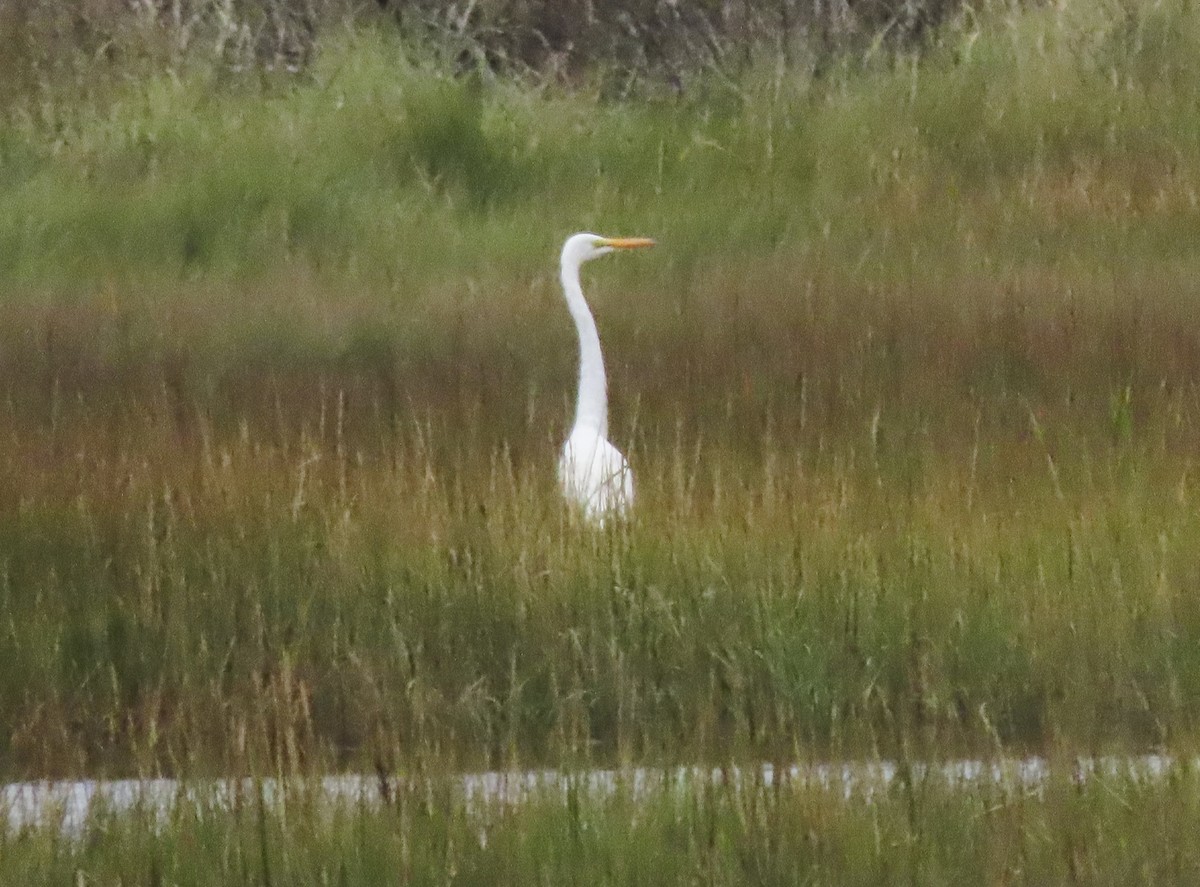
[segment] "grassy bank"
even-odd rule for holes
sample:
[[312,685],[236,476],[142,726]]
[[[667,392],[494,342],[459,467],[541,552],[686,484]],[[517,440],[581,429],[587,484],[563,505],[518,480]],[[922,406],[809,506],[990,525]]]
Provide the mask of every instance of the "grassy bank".
[[[956,22],[920,57],[869,54],[822,71],[765,65],[728,80],[715,73],[674,97],[643,83],[619,104],[583,87],[451,79],[424,53],[367,29],[327,36],[311,68],[291,77],[183,63],[146,77],[105,68],[91,83],[12,100],[0,139],[0,435],[0,723],[0,768],[7,775],[252,772],[753,758],[1015,748],[1096,750],[1186,746],[1194,736],[1200,677],[1195,463],[1200,355],[1195,239],[1200,158],[1200,22],[1185,4],[1134,10],[1075,4]],[[635,464],[640,504],[633,524],[598,536],[575,528],[558,503],[551,471],[573,393],[575,346],[552,265],[562,237],[579,228],[659,237],[656,252],[587,269],[613,385],[613,437]]]

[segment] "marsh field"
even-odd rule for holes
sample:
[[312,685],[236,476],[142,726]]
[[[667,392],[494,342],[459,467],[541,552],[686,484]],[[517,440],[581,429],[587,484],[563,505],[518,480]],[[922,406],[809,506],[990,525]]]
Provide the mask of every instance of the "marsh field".
[[[1076,2],[960,10],[918,38],[716,56],[681,80],[594,63],[575,71],[465,69],[461,47],[416,38],[365,12],[323,25],[301,64],[234,64],[204,47],[56,55],[61,30],[29,28],[0,93],[0,771],[4,782],[89,777],[300,777],[349,772],[410,779],[380,806],[326,811],[300,791],[285,811],[250,795],[231,810],[199,805],[155,826],[136,816],[98,816],[78,842],[47,828],[0,834],[0,881],[36,883],[1188,883],[1200,878],[1200,773],[1182,764],[1161,780],[1069,778],[1077,756],[1161,753],[1191,761],[1200,744],[1200,12],[1189,3]],[[573,230],[656,237],[656,249],[588,264],[583,278],[606,352],[612,439],[631,460],[639,494],[633,520],[592,531],[560,504],[553,468],[573,410],[577,342],[556,281],[558,247]],[[738,765],[895,760],[909,776],[871,797],[808,786],[684,787],[652,797],[553,795],[479,817],[446,786],[465,771]],[[1035,792],[914,778],[907,763],[1033,756],[1063,763],[1063,774]]]

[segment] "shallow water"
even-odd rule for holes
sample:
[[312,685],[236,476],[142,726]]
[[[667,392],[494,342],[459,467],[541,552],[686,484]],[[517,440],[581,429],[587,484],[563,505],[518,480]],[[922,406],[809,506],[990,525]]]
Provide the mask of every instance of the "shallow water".
[[[570,772],[554,770],[474,773],[457,777],[457,789],[467,810],[481,812],[492,806],[514,805],[575,790],[597,798],[625,791],[638,798],[665,791],[681,791],[703,783],[726,786],[735,791],[780,783],[824,788],[849,800],[857,796],[867,800],[899,779],[925,780],[932,778],[947,786],[965,788],[988,784],[1037,793],[1058,767],[1071,767],[1070,778],[1083,783],[1097,774],[1156,782],[1187,762],[1164,755],[1085,758],[1053,765],[1044,758],[951,761],[935,764],[909,764],[906,770],[894,761],[794,764],[782,769],[767,763],[758,768],[699,768],[600,770]],[[90,819],[101,814],[140,813],[162,826],[180,805],[193,805],[198,812],[228,810],[249,803],[280,807],[291,797],[308,797],[313,792],[331,807],[379,806],[405,776],[385,781],[376,776],[350,774],[312,779],[219,779],[180,781],[175,779],[50,781],[8,784],[0,792],[0,810],[11,832],[57,825],[65,836],[82,836]],[[1200,766],[1200,757],[1189,764]]]

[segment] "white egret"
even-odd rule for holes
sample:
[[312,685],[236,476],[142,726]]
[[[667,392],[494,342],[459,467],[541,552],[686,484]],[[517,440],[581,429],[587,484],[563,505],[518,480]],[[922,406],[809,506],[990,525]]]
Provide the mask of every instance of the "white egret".
[[575,420],[562,452],[558,467],[559,481],[565,498],[580,507],[589,521],[602,525],[606,517],[626,515],[632,504],[634,493],[632,472],[626,459],[607,439],[607,385],[599,337],[594,319],[582,292],[580,281],[580,268],[583,263],[616,250],[649,247],[655,242],[647,238],[611,238],[588,233],[577,233],[566,240],[561,253],[560,275],[565,297],[579,336],[579,377]]

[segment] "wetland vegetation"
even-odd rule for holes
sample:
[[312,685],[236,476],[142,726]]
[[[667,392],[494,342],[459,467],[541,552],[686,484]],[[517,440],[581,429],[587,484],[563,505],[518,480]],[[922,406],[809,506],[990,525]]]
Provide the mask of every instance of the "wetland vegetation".
[[[960,11],[923,37],[827,50],[802,41],[673,79],[597,63],[551,76],[526,67],[463,72],[460,55],[363,13],[317,30],[303,64],[269,69],[196,52],[98,54],[51,64],[11,54],[0,132],[0,758],[4,777],[298,775],[338,771],[449,774],[468,769],[1048,754],[1195,752],[1200,693],[1200,537],[1196,465],[1200,444],[1200,253],[1200,17],[1187,2],[1155,4],[1084,2]],[[908,792],[871,805],[776,792],[749,811],[706,794],[638,816],[615,800],[561,817],[551,803],[513,813],[478,851],[452,805],[420,821],[384,811],[327,820],[176,821],[166,845],[123,823],[102,827],[130,856],[48,842],[6,846],[1,865],[181,873],[168,852],[217,853],[213,879],[267,880],[324,848],[357,881],[416,833],[467,881],[477,861],[507,852],[509,880],[896,880],[1068,880],[1102,883],[1183,879],[1197,868],[1195,777],[1184,772],[1166,786],[1055,792],[1033,799]],[[556,282],[556,250],[569,232],[654,235],[658,250],[584,274],[609,365],[611,437],[632,461],[640,496],[633,521],[598,534],[579,527],[559,502],[552,473],[574,394],[575,340]],[[613,862],[632,841],[675,847],[661,876]],[[251,830],[264,849],[250,864],[237,854]]]

